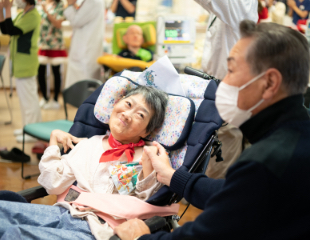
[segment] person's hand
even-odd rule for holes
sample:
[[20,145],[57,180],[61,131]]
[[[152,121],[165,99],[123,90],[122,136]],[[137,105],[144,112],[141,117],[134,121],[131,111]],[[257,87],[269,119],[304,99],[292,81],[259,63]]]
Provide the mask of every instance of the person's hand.
[[70,5],[74,5],[75,4],[77,0],[67,0],[68,7]]
[[13,0],[12,1],[8,0],[2,0],[3,2],[3,7],[6,9],[11,9],[13,2]]
[[64,152],[65,154],[69,148],[73,149],[74,147],[73,143],[77,143],[83,140],[85,138],[78,138],[68,133],[61,130],[53,130],[50,137],[50,145],[56,145],[59,143],[63,144]]
[[171,166],[170,164],[170,160],[164,148],[158,143],[153,141],[153,145],[157,147],[159,153],[157,154],[152,151],[149,147],[145,146],[144,149],[145,152],[151,161],[153,167],[157,174],[157,180],[162,183],[168,186],[170,186],[170,182],[173,175],[175,171]]
[[287,0],[287,4],[290,8],[294,8],[296,6],[296,2],[293,0]]
[[[141,159],[139,163],[143,168],[143,174],[144,178],[145,178],[150,175],[153,172],[153,168],[152,163],[150,159],[147,154],[143,151]],[[152,152],[157,155],[158,153],[158,148],[154,146],[149,146],[148,149]]]
[[118,237],[122,239],[123,240],[133,240],[136,238],[146,234],[150,234],[150,231],[148,227],[142,220],[136,219],[131,219],[118,226],[114,228],[114,233],[118,235]]

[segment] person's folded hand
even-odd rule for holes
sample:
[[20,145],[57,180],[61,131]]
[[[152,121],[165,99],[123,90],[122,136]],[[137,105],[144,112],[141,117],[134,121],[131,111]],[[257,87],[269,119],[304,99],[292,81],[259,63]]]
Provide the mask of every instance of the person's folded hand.
[[69,148],[73,149],[74,147],[73,143],[77,144],[77,143],[86,138],[78,138],[74,136],[69,133],[65,132],[61,130],[53,130],[50,137],[50,145],[58,145],[58,143],[61,143],[63,146],[65,154]]

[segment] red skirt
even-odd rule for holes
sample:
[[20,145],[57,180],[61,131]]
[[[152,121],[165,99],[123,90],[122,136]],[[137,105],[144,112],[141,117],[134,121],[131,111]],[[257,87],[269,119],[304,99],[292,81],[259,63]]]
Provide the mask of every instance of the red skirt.
[[38,55],[42,56],[51,57],[49,58],[62,57],[67,57],[67,53],[66,50],[45,50],[39,49],[38,54]]

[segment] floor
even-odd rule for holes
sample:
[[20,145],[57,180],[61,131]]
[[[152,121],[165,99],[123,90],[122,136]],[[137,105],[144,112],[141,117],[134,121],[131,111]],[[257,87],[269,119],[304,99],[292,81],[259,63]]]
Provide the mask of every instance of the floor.
[[[15,147],[22,149],[22,143],[17,143],[13,134],[14,129],[22,128],[21,116],[19,106],[19,100],[16,91],[13,91],[12,96],[9,100],[12,110],[13,120],[11,124],[5,124],[5,122],[10,121],[10,115],[6,101],[4,92],[1,88],[0,93],[0,147],[5,147],[10,150]],[[18,191],[30,188],[38,185],[36,177],[24,181],[21,177],[21,163],[12,163],[0,158],[0,190],[5,190]],[[25,143],[25,153],[31,156],[31,162],[25,165],[25,175],[39,173],[38,166],[39,161],[37,158],[36,154],[32,154],[31,150],[34,143]],[[59,101],[62,107],[57,110],[41,110],[43,121],[47,121],[59,119],[65,119],[65,113],[64,113],[62,97],[60,96]],[[186,213],[179,222],[180,226],[186,222],[194,220],[202,211],[192,206],[190,206]],[[33,203],[50,205],[54,204],[56,200],[56,196],[47,196],[47,197],[33,201]],[[73,120],[76,113],[77,109],[71,106],[68,106],[68,119]],[[186,207],[184,204],[180,203],[180,208],[179,215],[181,215]],[[9,90],[5,91],[8,93]]]

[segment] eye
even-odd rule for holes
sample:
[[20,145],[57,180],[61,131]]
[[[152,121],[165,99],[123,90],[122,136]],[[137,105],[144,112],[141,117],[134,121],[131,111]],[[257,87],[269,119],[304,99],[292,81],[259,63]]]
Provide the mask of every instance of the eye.
[[131,103],[127,101],[126,104],[130,107],[131,107]]
[[227,70],[229,71],[227,72],[232,73],[232,70],[230,69]]
[[144,119],[144,115],[140,113],[139,112],[139,116],[143,119]]

